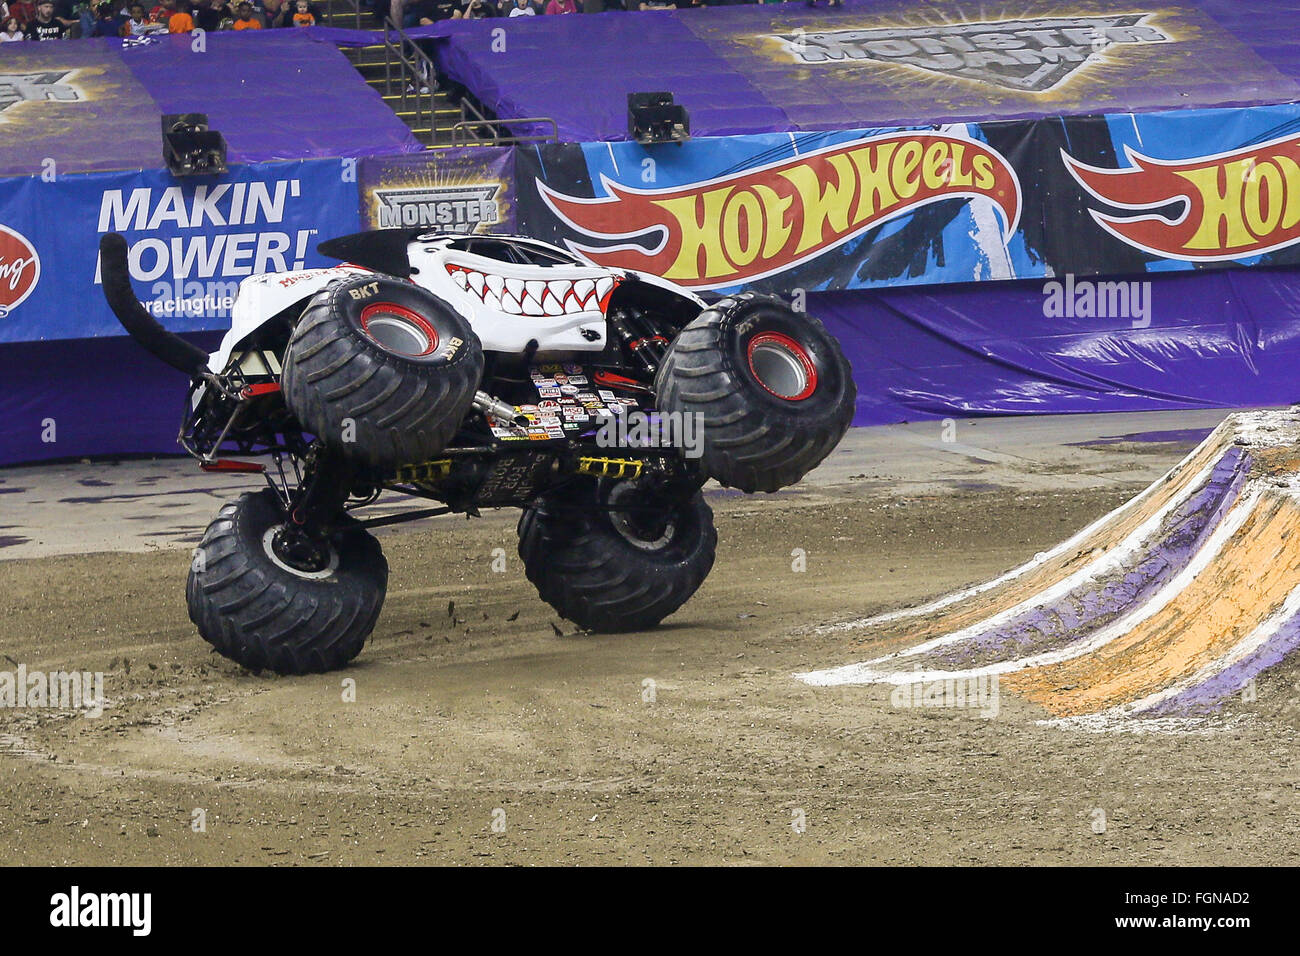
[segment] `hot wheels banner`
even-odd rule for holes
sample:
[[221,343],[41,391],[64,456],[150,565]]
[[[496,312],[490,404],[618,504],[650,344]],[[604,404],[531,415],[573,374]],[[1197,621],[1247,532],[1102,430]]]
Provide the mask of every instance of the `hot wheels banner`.
[[558,145],[520,151],[518,161],[518,224],[531,235],[559,242],[595,264],[648,270],[700,290],[831,290],[989,280],[1174,271],[1225,265],[1300,264],[1300,105],[1285,104],[1236,110],[1193,110],[920,127],[693,139],[683,144],[645,147],[630,143]]
[[0,342],[82,338],[123,334],[98,288],[98,240],[109,231],[124,234],[131,245],[130,264],[137,294],[152,314],[174,332],[226,329],[239,280],[251,274],[330,264],[314,250],[319,240],[358,230],[356,159],[335,159],[237,166],[226,176],[177,180],[162,172],[69,175],[47,182],[38,177],[0,180]]

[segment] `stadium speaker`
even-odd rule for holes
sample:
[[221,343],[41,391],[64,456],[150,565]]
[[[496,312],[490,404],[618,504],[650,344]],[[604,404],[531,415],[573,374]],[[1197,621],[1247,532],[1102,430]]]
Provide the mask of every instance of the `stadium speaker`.
[[210,175],[227,172],[227,145],[221,133],[209,129],[207,115],[199,113],[165,114],[162,119],[163,154],[164,162],[173,176]]
[[649,144],[674,142],[679,143],[690,138],[690,121],[685,107],[675,104],[672,92],[628,93],[628,132],[631,139],[644,145]]

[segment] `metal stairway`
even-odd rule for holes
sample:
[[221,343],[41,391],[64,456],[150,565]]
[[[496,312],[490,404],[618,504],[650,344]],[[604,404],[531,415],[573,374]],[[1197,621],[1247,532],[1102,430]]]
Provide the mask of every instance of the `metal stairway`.
[[376,16],[358,0],[315,0],[324,13],[325,26],[349,29],[383,30],[383,41],[363,47],[340,48],[367,82],[378,91],[389,108],[410,127],[417,139],[430,149],[475,145],[499,145],[558,141],[556,123],[550,117],[514,118],[508,122],[550,126],[551,132],[543,135],[514,136],[500,121],[486,116],[474,99],[466,93],[455,101],[448,92],[437,88],[434,64],[419,44],[387,20],[381,24]]
[[348,29],[385,30],[385,41],[364,47],[340,48],[369,85],[376,89],[390,109],[409,126],[418,140],[430,148],[452,146],[455,125],[465,118],[462,110],[445,91],[434,88],[432,64],[422,50],[401,31],[388,24],[381,25],[377,17],[357,0],[315,0],[325,14],[323,25]]

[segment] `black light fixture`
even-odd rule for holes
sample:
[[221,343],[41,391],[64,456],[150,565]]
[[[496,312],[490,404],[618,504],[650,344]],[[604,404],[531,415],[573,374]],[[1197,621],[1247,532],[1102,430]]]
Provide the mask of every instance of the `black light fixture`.
[[165,114],[162,119],[163,154],[164,162],[173,176],[212,175],[227,172],[227,146],[221,133],[209,129],[207,115],[201,113]]
[[673,142],[680,143],[690,138],[690,120],[685,108],[674,103],[672,92],[628,93],[628,132],[631,139],[642,145]]

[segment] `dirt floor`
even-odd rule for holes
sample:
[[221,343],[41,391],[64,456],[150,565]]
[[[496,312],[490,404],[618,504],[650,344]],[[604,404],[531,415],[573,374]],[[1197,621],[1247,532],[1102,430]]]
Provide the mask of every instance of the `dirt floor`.
[[[868,639],[814,627],[908,604],[992,577],[1112,509],[1183,454],[1203,432],[1126,437],[1095,428],[1018,468],[1039,477],[1033,490],[971,478],[971,454],[952,455],[951,473],[908,484],[859,459],[832,461],[821,480],[771,497],[710,491],[720,539],[716,568],[692,602],[654,632],[612,638],[578,634],[537,599],[515,555],[514,513],[444,519],[381,533],[392,574],[380,627],[354,666],[335,674],[297,678],[249,674],[209,652],[185,616],[185,550],[60,555],[0,561],[0,669],[103,671],[109,706],[101,718],[44,710],[0,709],[0,845],[6,864],[243,864],[472,863],[1283,864],[1300,862],[1300,710],[1296,668],[1274,671],[1251,704],[1237,701],[1201,732],[1096,734],[1039,726],[1037,708],[1004,694],[996,719],[968,710],[896,708],[883,686],[809,687],[791,673],[863,659],[877,651]],[[1061,456],[1087,455],[1096,483],[1053,482]],[[806,551],[806,571],[793,570],[795,548]]]

